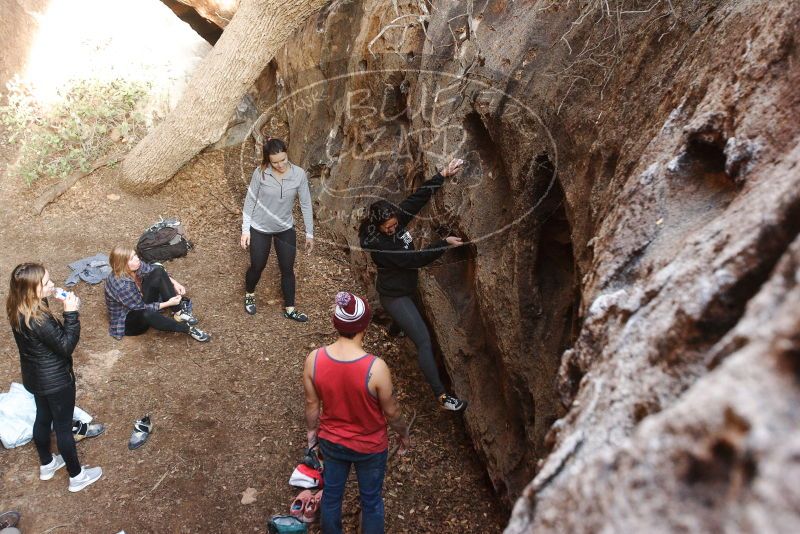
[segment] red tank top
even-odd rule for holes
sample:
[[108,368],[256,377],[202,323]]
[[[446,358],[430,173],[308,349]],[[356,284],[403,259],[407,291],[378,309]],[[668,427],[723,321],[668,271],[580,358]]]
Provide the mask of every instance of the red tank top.
[[370,371],[377,357],[368,353],[354,361],[342,361],[332,358],[327,352],[325,347],[321,347],[316,354],[312,379],[317,393],[322,402],[322,411],[320,418],[319,437],[361,453],[376,453],[385,451],[388,447],[388,436],[385,418],[380,407],[378,399],[368,390],[368,382]]

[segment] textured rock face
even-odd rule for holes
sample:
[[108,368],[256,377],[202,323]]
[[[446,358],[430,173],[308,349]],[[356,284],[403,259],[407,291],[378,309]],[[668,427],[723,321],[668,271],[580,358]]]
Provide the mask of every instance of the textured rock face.
[[800,494],[788,481],[798,479],[800,331],[800,185],[797,111],[800,104],[797,34],[800,7],[793,1],[697,3],[689,0],[658,2],[487,3],[481,10],[471,2],[393,3],[366,1],[336,2],[305,27],[265,71],[261,92],[269,130],[290,138],[290,156],[312,172],[319,216],[367,277],[373,274],[366,254],[357,250],[356,224],[361,211],[376,195],[398,200],[454,153],[468,158],[468,172],[445,186],[412,230],[424,242],[442,225],[471,241],[423,272],[420,296],[454,390],[472,402],[464,420],[497,491],[516,503],[508,532],[693,530],[792,531],[800,525]]

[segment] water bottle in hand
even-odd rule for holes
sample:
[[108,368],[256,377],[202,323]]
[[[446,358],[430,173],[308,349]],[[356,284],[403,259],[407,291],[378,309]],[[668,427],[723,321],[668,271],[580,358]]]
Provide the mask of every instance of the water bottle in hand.
[[57,299],[63,301],[67,298],[68,292],[64,289],[59,287],[55,287],[53,292],[53,296]]

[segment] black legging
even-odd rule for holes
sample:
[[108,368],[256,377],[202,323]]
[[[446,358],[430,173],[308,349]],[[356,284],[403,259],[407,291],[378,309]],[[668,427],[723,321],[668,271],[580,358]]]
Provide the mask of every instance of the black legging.
[[81,466],[79,462],[72,429],[72,420],[75,404],[76,391],[74,384],[47,395],[34,394],[36,413],[33,429],[33,438],[39,457],[41,465],[47,465],[52,461],[53,457],[50,450],[51,437],[51,425],[56,434],[57,445],[59,452],[64,460],[70,477],[76,477],[81,471]]
[[257,231],[251,227],[250,232],[250,266],[246,273],[246,292],[253,293],[264,269],[266,266],[272,242],[274,237],[275,248],[281,276],[281,286],[284,299],[284,305],[287,307],[295,305],[295,291],[296,283],[293,269],[296,255],[296,230],[292,228],[279,233],[270,234]]
[[[145,310],[132,310],[127,313],[125,325],[125,336],[132,336],[140,335],[152,327],[158,330],[165,331],[188,333],[190,328],[188,324],[176,321],[171,317],[164,316],[159,311]],[[144,302],[148,303],[157,302],[165,302],[177,294],[167,273],[161,266],[155,266],[153,270],[143,277],[141,290]],[[178,311],[179,306],[167,308],[173,311]]]
[[440,379],[433,353],[432,344],[427,327],[412,298],[408,296],[394,297],[380,295],[380,301],[383,307],[392,318],[396,325],[402,329],[414,343],[418,352],[418,364],[434,394],[438,398],[441,394],[445,393],[445,389]]

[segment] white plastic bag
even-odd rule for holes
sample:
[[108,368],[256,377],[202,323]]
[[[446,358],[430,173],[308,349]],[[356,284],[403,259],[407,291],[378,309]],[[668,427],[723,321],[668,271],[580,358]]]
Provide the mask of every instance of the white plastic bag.
[[[0,393],[0,441],[5,448],[14,448],[25,444],[32,440],[33,425],[36,413],[36,409],[33,395],[26,390],[22,384],[12,382],[8,393]],[[74,410],[73,419],[88,423],[92,421],[92,416],[76,406]]]

